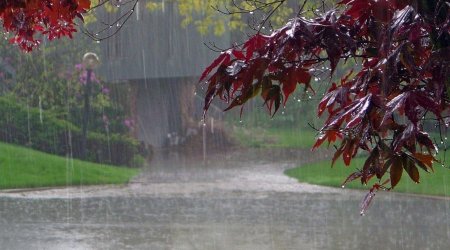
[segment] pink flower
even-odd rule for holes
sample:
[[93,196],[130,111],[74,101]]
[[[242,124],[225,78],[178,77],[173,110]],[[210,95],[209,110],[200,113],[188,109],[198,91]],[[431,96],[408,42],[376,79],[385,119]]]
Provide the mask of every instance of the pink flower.
[[84,69],[84,65],[82,64],[76,64],[75,67],[76,70],[83,70]]
[[79,78],[79,80],[82,85],[86,85],[87,81],[87,71],[85,70],[83,70],[80,75]]
[[108,95],[110,93],[110,89],[108,87],[104,86],[102,86],[102,90],[101,90],[103,94]]
[[100,81],[96,76],[94,72],[91,72],[91,82],[96,82],[94,83],[100,84]]
[[[75,67],[75,69],[79,71],[79,80],[82,85],[86,85],[87,82],[88,72],[85,68],[83,64],[76,64]],[[100,80],[96,77],[95,73],[91,71],[90,77],[90,81],[91,83],[94,82],[98,84],[100,84]]]
[[134,120],[130,118],[128,118],[124,120],[124,124],[127,128],[131,130],[132,129],[134,128]]

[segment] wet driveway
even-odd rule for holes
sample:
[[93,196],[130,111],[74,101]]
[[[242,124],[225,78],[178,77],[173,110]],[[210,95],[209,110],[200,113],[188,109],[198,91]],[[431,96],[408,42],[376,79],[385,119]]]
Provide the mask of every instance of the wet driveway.
[[217,153],[208,157],[207,162],[202,162],[202,157],[187,157],[177,154],[162,154],[129,185],[55,189],[23,192],[1,192],[0,197],[0,249],[187,249],[237,249],[241,250],[288,249],[447,249],[450,244],[450,199],[429,198],[386,193],[380,193],[366,216],[360,216],[357,209],[364,192],[336,189],[298,183],[282,174],[283,169],[326,156],[326,152],[315,153],[285,150],[276,151],[254,150],[241,150],[231,153]]

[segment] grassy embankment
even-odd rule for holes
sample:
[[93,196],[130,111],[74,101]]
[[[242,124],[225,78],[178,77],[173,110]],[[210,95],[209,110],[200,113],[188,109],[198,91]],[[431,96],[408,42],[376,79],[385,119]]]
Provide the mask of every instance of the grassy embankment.
[[[287,128],[283,127],[275,128],[248,128],[236,127],[233,133],[234,137],[242,146],[268,148],[272,147],[293,148],[311,148],[315,141],[316,132],[306,128]],[[341,160],[338,160],[333,168],[331,168],[331,159],[299,167],[285,171],[285,174],[302,182],[320,185],[336,187],[340,187],[345,179],[353,172],[357,169],[361,169],[364,164],[366,158],[362,157],[353,160],[350,166],[345,166]],[[443,167],[439,162],[434,165],[434,173],[427,173],[419,169],[420,175],[420,184],[416,184],[411,180],[406,172],[403,173],[401,182],[397,185],[393,191],[397,192],[423,194],[428,195],[450,195],[450,168]],[[364,186],[357,180],[346,184],[346,188],[357,189],[368,189],[369,186]],[[450,166],[450,151],[446,151],[446,166]],[[437,158],[443,158],[443,154],[439,154]]]
[[73,160],[62,157],[40,152],[26,148],[3,143],[0,143],[0,189],[23,188],[49,187],[56,186],[69,186],[111,184],[121,184],[126,183],[140,171],[135,169],[116,167],[81,161],[75,159]]
[[[345,166],[340,158],[332,169],[331,166],[331,161],[323,161],[298,167],[290,170],[286,170],[285,174],[296,179],[300,182],[304,182],[313,184],[336,187],[341,187],[342,183],[347,177],[349,175],[357,169],[361,169],[365,162],[365,158],[358,158],[353,160],[350,166]],[[442,164],[436,163],[433,165],[434,173],[427,173],[419,168],[420,178],[420,184],[417,184],[412,181],[406,172],[403,172],[402,179],[399,184],[395,187],[393,191],[397,192],[429,195],[450,196],[450,169],[442,166]],[[345,188],[360,189],[367,189],[371,186],[362,186],[359,180],[356,180],[347,184]],[[449,165],[450,157],[450,151],[447,151],[445,156],[447,166]],[[443,158],[442,153],[438,158],[438,159]],[[374,179],[371,183],[375,181]]]

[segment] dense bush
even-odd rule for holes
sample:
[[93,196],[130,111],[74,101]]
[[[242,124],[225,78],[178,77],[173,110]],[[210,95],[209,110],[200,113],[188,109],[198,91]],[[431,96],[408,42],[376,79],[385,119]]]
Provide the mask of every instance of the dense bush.
[[[71,123],[57,118],[47,112],[17,104],[17,103],[9,98],[4,97],[0,97],[0,140],[5,142],[23,145],[42,151],[58,155],[72,156],[76,158],[80,157],[81,137],[81,130]],[[96,162],[117,165],[136,166],[138,162],[143,163],[135,160],[140,156],[146,154],[145,150],[141,149],[141,145],[136,140],[126,136],[112,133],[109,137],[99,133],[88,133],[88,160]]]

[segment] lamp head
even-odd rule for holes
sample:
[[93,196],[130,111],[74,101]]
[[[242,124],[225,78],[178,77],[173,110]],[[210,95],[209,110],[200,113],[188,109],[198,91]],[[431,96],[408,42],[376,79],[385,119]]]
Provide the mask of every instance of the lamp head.
[[89,52],[83,56],[82,62],[86,69],[91,70],[95,69],[100,63],[98,56],[95,53]]

